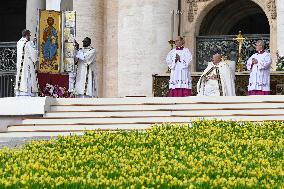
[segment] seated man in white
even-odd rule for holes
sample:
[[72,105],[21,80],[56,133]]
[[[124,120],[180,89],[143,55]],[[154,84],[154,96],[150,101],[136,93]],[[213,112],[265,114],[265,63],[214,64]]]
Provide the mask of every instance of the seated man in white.
[[217,54],[213,55],[213,62],[209,62],[207,68],[205,69],[198,82],[197,87],[198,96],[235,96],[235,88],[234,75],[232,70],[229,65],[225,62],[221,62],[221,56],[220,54]]

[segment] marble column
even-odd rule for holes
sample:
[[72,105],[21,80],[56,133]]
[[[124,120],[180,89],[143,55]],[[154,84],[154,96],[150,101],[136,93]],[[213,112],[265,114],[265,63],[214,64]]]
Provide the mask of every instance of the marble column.
[[283,0],[277,0],[277,5],[276,3],[277,9],[277,43],[278,51],[280,56],[284,56],[284,5]]
[[46,7],[46,1],[44,0],[27,0],[26,11],[26,28],[30,30],[33,36],[35,36],[34,35],[36,31],[38,16],[38,9],[45,9]]
[[82,48],[82,41],[84,37],[90,37],[92,41],[92,46],[96,49],[97,55],[96,61],[97,71],[98,91],[99,97],[102,97],[103,91],[102,86],[103,70],[103,66],[102,61],[103,63],[104,30],[104,0],[73,0],[73,10],[76,11],[76,15],[77,23],[76,27],[77,37],[77,41]]
[[168,0],[119,0],[118,3],[118,44],[118,65],[117,70],[118,74],[117,79],[118,95],[119,97],[130,96],[152,96],[152,74],[159,73],[165,73],[167,69],[165,61],[167,53],[171,50],[168,41],[172,35],[170,34],[171,28],[171,10],[177,9],[178,1]]
[[118,5],[120,0],[105,0],[105,5],[104,10],[105,8],[104,21],[104,50],[103,55],[104,53],[103,62],[103,97],[117,97],[118,95],[118,50]]

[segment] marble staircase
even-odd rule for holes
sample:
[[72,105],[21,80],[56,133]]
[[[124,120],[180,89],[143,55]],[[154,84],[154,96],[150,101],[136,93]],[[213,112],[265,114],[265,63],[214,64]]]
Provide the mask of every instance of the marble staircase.
[[112,98],[90,99],[50,99],[48,110],[44,113],[42,117],[31,117],[23,119],[21,124],[8,125],[7,132],[0,134],[0,136],[14,137],[21,136],[54,136],[61,135],[80,134],[90,130],[129,130],[136,129],[143,130],[148,129],[151,125],[167,123],[190,124],[191,120],[202,119],[212,119],[242,121],[253,121],[255,122],[284,120],[284,96],[258,96],[242,97],[198,97],[176,98],[144,98],[140,97],[132,98]]

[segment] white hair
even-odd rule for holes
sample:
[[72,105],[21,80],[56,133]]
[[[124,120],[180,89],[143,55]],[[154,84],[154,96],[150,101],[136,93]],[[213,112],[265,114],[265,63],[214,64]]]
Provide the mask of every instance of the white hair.
[[256,43],[260,45],[264,48],[265,46],[265,44],[263,40],[258,40]]

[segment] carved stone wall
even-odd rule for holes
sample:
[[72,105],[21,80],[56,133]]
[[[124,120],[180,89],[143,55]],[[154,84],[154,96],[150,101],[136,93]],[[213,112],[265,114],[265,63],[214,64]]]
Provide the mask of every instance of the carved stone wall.
[[267,3],[267,7],[271,15],[272,20],[273,19],[276,19],[277,17],[277,16],[276,1],[274,0],[268,0]]
[[[186,1],[188,5],[188,11],[187,15],[188,19],[189,22],[193,22],[196,14],[197,14],[198,10],[198,3],[200,2],[204,2],[215,1],[213,0],[186,0]],[[271,19],[276,19],[277,17],[276,0],[266,0],[266,4],[267,8],[270,13]]]
[[187,17],[188,15],[188,20],[189,22],[193,22],[194,21],[194,17],[197,13],[198,9],[198,4],[196,3],[200,2],[204,2],[209,1],[211,0],[187,0],[188,6],[188,12]]

